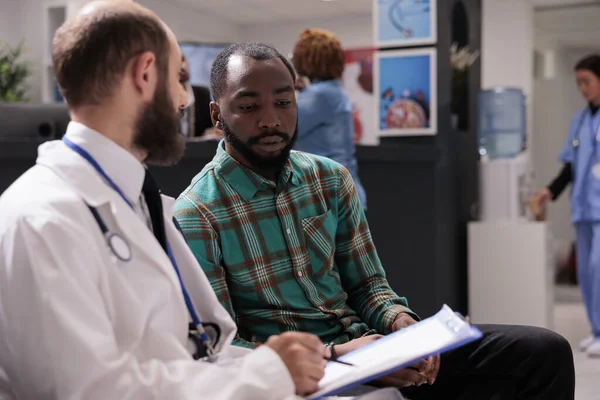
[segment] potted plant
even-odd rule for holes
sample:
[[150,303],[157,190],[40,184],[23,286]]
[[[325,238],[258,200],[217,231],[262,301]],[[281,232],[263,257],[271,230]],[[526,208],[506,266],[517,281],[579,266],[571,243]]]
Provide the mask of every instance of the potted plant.
[[452,71],[451,106],[452,120],[453,128],[457,129],[460,117],[464,117],[461,111],[468,110],[468,104],[465,104],[466,99],[466,95],[468,91],[468,70],[480,55],[479,51],[472,50],[467,46],[460,48],[457,43],[453,43],[450,48],[450,58]]
[[7,43],[0,41],[0,102],[14,103],[19,102],[24,102],[28,101],[26,94],[26,89],[25,82],[31,74],[32,70],[29,62],[21,60],[23,52],[23,41],[16,46],[11,46]]

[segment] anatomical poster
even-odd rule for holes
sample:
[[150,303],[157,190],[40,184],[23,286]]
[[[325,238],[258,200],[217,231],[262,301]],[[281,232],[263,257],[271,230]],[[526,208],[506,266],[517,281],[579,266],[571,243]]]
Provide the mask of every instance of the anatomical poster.
[[421,45],[433,45],[437,40],[437,15],[436,0],[373,0],[373,20],[375,43],[377,47],[397,47]]
[[386,51],[375,52],[374,62],[374,77],[375,115],[377,119],[377,136],[407,136],[430,135],[436,134],[437,128],[437,62],[435,49],[412,49],[410,50]]

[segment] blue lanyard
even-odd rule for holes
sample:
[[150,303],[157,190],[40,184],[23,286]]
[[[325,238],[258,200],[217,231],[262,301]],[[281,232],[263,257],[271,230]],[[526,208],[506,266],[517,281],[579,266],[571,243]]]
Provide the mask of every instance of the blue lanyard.
[[[169,258],[177,274],[185,302],[193,322],[208,353],[212,353],[212,347],[208,335],[204,329],[202,324],[192,304],[191,299],[182,280],[178,266],[169,244],[167,240],[166,246]],[[77,153],[92,165],[97,172],[101,175],[112,189],[117,192],[130,208],[134,210],[133,206],[120,189],[114,182],[105,172],[93,157],[85,150],[71,141],[65,136],[63,136],[62,141],[71,149]]]

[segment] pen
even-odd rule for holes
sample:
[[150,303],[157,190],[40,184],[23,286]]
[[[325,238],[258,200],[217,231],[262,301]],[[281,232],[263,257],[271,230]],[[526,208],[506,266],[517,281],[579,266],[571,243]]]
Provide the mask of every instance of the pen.
[[324,359],[330,362],[332,362],[345,365],[354,367],[356,365],[347,362],[336,359],[335,360],[324,357]]
[[[347,362],[336,359],[332,359],[325,357],[323,357],[326,361],[354,367],[356,365]],[[262,339],[261,341],[257,336],[252,336],[251,341],[260,345],[264,344],[263,343]]]

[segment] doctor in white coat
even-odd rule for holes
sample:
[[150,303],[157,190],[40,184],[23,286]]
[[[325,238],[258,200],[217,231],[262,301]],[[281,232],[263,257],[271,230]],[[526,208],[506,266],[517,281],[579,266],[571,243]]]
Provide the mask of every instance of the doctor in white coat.
[[[270,338],[265,345],[246,353],[234,352],[230,344],[237,327],[221,305],[171,218],[172,200],[163,197],[159,217],[153,218],[150,180],[143,163],[170,164],[180,159],[185,144],[176,130],[178,117],[188,101],[181,53],[173,33],[152,13],[134,2],[92,2],[73,20],[61,27],[55,36],[53,60],[58,82],[70,108],[72,120],[63,139],[41,145],[36,165],[23,175],[0,198],[0,399],[50,400],[101,399],[282,399],[316,390],[319,379],[323,376],[325,348],[316,336],[294,332]],[[190,320],[194,341],[188,339]]]

